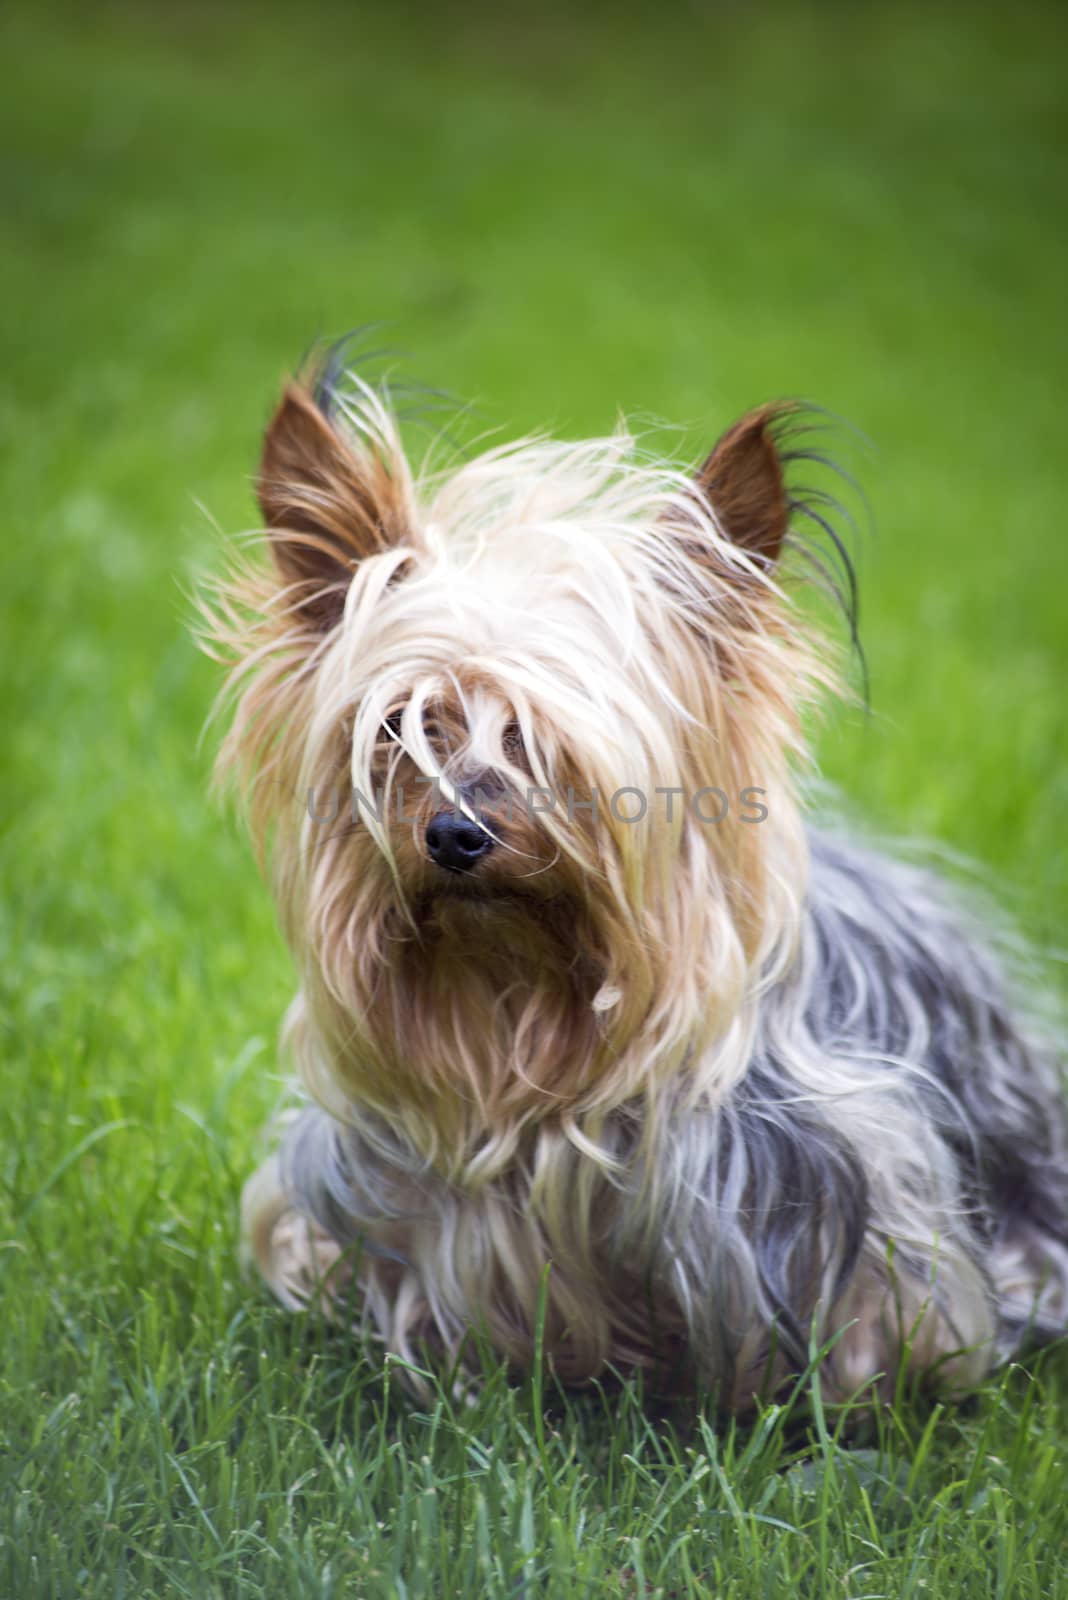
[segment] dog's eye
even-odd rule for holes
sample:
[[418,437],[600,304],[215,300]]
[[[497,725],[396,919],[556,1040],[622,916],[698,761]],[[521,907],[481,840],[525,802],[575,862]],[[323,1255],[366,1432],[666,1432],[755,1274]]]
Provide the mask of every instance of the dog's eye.
[[502,746],[506,760],[513,765],[521,765],[525,762],[526,753],[524,741],[518,723],[512,721],[505,725],[502,736]]
[[[389,714],[383,721],[383,730],[392,741],[400,740],[402,734],[402,727],[405,707],[399,707]],[[441,738],[442,732],[440,724],[430,714],[424,714],[422,724],[422,731],[429,742],[433,743]]]

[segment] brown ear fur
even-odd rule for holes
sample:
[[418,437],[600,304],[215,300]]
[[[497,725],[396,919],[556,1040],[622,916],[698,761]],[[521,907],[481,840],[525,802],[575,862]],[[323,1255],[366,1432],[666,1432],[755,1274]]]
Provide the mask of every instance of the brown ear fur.
[[795,411],[789,403],[768,404],[750,412],[723,435],[696,474],[697,485],[715,513],[721,529],[731,541],[769,566],[776,564],[787,529],[790,509],[777,434]]
[[267,429],[256,489],[280,578],[293,590],[293,608],[302,612],[306,619],[324,632],[338,620],[355,563],[405,540],[401,496],[384,462],[370,450],[357,450],[333,427],[306,388],[290,382]]

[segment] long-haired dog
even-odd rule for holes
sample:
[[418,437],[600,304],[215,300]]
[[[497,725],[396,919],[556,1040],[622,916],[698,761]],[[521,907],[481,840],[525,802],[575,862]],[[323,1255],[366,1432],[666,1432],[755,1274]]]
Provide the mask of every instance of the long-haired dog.
[[692,475],[646,459],[626,434],[579,444],[536,441],[486,451],[449,474],[414,476],[383,394],[325,365],[289,385],[268,428],[257,486],[267,555],[223,580],[210,624],[216,650],[232,662],[233,721],[220,758],[244,789],[301,981],[287,1027],[308,1102],[244,1193],[244,1235],[267,1281],[286,1304],[354,1305],[385,1347],[410,1361],[464,1359],[474,1329],[517,1370],[533,1361],[540,1305],[544,1355],[566,1383],[626,1368],[715,1387],[724,1406],[742,1408],[804,1367],[815,1345],[831,1344],[824,1386],[840,1398],[909,1369],[960,1387],[1029,1337],[1050,1338],[1068,1326],[1068,1171],[1064,1114],[1043,1033],[1008,994],[994,942],[928,873],[807,828],[796,795],[805,709],[834,684],[824,649],[781,589],[781,560],[799,516],[821,513],[787,486],[802,415],[785,405],[744,416]]

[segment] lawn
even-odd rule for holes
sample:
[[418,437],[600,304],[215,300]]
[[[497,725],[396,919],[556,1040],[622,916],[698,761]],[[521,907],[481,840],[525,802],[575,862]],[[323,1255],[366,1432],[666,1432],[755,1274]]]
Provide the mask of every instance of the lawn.
[[1068,14],[1024,6],[710,4],[539,8],[282,5],[8,5],[3,14],[0,432],[3,488],[2,1176],[0,1199],[0,1591],[4,1597],[709,1596],[1068,1596],[1068,1353],[1001,1372],[964,1408],[933,1409],[915,1396],[846,1429],[805,1399],[734,1430],[707,1413],[661,1414],[629,1386],[567,1400],[489,1379],[476,1405],[413,1406],[368,1352],[274,1308],[237,1268],[234,1209],[285,1072],[274,1042],[293,977],[238,825],[206,796],[212,748],[197,743],[217,680],[188,638],[189,587],[219,560],[220,536],[255,524],[248,482],[275,387],[315,337],[380,319],[405,375],[473,403],[472,429],[607,431],[620,411],[669,424],[658,437],[690,459],[748,404],[779,394],[810,396],[856,427],[848,457],[870,500],[874,532],[857,547],[872,710],[841,709],[819,735],[819,768],[878,829],[937,838],[977,862],[1065,982],[1056,958],[1068,908],[1068,541],[1063,532]]

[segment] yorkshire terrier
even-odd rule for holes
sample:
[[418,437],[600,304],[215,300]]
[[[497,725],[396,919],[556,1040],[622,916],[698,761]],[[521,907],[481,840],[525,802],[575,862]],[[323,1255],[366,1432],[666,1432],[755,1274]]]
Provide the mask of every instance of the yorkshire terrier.
[[1053,1054],[1033,1005],[1016,995],[999,939],[932,874],[805,825],[798,798],[806,710],[837,682],[826,647],[782,587],[783,560],[820,504],[792,488],[805,414],[786,404],[744,415],[692,475],[647,457],[625,432],[580,444],[534,440],[485,451],[447,474],[413,473],[385,393],[326,361],[287,386],[267,430],[257,485],[267,552],[222,579],[209,631],[229,662],[233,719],[219,758],[245,795],[301,982],[286,1025],[305,1096],[274,1154],[245,1187],[242,1224],[248,1249],[281,1301],[349,1312],[399,1358],[460,1370],[481,1339],[518,1372],[541,1350],[562,1382],[580,1383],[613,1368],[714,1388],[729,1410],[776,1390],[824,1347],[823,1392],[838,1399],[891,1387],[900,1371],[959,1391],[1026,1342],[1052,1339],[1068,1328],[1068,1139]]

